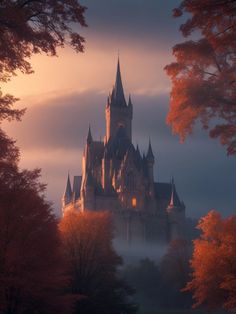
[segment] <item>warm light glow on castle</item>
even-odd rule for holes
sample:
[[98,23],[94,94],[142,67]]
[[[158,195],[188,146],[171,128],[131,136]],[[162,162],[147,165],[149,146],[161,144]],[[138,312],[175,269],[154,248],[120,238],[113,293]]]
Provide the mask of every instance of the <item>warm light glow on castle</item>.
[[115,84],[111,93],[108,97],[105,109],[106,123],[106,134],[103,141],[96,141],[93,137],[89,126],[86,144],[84,150],[82,161],[82,176],[74,176],[73,187],[71,187],[70,179],[69,175],[68,177],[66,188],[62,201],[62,211],[63,213],[72,208],[82,211],[90,210],[95,211],[109,210],[114,214],[117,236],[130,241],[136,239],[144,241],[157,241],[166,242],[173,238],[183,235],[183,230],[185,219],[185,206],[180,200],[177,194],[174,182],[168,183],[163,183],[155,182],[154,177],[154,167],[155,159],[152,148],[151,141],[149,141],[147,153],[141,156],[138,145],[136,149],[132,143],[132,130],[133,104],[130,95],[127,103],[124,93],[121,76],[120,64],[118,59],[116,78]]

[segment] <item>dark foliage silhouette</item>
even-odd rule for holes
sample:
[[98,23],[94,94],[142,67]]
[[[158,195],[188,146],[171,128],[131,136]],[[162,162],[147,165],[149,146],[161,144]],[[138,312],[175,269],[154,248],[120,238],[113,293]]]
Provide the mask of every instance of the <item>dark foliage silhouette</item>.
[[[20,70],[23,73],[29,74],[33,72],[29,59],[33,54],[44,53],[48,55],[55,56],[58,48],[67,45],[71,46],[76,52],[82,52],[84,48],[84,38],[75,29],[79,26],[86,26],[84,15],[86,8],[79,3],[78,0],[45,0],[41,1],[35,0],[2,0],[0,3],[0,82],[6,82],[10,79],[12,75],[16,75],[16,70]],[[12,105],[17,99],[10,95],[2,95],[0,90],[0,120],[11,111],[17,117],[20,112],[16,110],[12,109]]]

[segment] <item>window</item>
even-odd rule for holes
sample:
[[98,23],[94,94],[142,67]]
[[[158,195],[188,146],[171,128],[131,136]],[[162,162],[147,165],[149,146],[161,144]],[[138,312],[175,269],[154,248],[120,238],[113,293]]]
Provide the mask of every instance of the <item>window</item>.
[[118,125],[119,128],[124,128],[125,126],[123,122],[119,122]]
[[136,207],[137,205],[137,201],[136,197],[133,197],[132,200],[132,207]]

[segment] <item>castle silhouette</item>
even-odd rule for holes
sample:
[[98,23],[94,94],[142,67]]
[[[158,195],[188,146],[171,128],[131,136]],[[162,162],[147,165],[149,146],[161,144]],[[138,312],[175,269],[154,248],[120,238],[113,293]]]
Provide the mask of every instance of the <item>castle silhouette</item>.
[[118,60],[115,84],[108,97],[105,109],[106,123],[106,134],[103,141],[94,140],[89,126],[86,144],[84,149],[82,161],[82,176],[74,176],[72,187],[68,174],[66,188],[62,198],[62,213],[74,208],[80,211],[100,211],[104,210],[111,211],[114,217],[116,238],[121,239],[130,243],[137,241],[148,242],[162,242],[166,243],[175,238],[184,236],[185,212],[185,205],[179,199],[173,178],[170,183],[154,182],[154,166],[155,160],[150,139],[147,152],[141,156],[139,149],[132,144],[132,129],[133,107],[130,95],[127,104],[124,93],[121,76],[119,58]]

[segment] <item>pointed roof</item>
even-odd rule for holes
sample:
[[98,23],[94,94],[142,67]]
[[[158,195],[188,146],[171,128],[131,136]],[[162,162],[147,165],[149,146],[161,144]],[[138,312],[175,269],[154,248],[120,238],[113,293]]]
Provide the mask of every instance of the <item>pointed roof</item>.
[[93,139],[92,137],[90,125],[89,124],[89,128],[87,138],[87,143],[90,144],[92,143]]
[[176,191],[174,180],[173,176],[172,178],[171,181],[172,192],[171,190],[171,197],[169,205],[169,207],[181,207],[182,205],[179,199],[178,195]]
[[141,156],[138,144],[137,143],[136,150],[137,154],[141,157]]
[[124,93],[121,76],[120,66],[119,57],[118,58],[117,68],[115,85],[113,88],[111,98],[111,105],[118,106],[124,107],[122,106],[127,106],[125,98]]
[[82,176],[74,176],[73,185],[73,196],[75,200],[79,199],[80,195],[81,184],[82,180]]
[[132,106],[131,95],[129,94],[128,107]]
[[154,160],[154,155],[152,150],[151,141],[149,137],[149,144],[148,149],[147,156],[146,156],[148,160]]
[[67,182],[65,190],[63,197],[68,201],[71,199],[72,195],[72,191],[70,179],[69,173],[68,172]]

